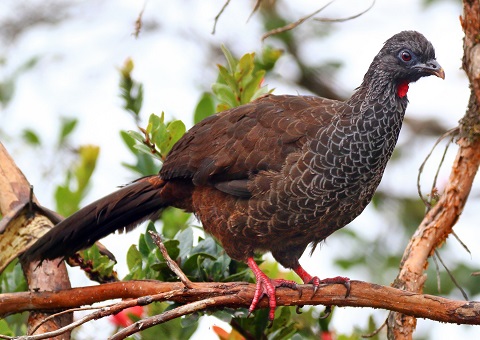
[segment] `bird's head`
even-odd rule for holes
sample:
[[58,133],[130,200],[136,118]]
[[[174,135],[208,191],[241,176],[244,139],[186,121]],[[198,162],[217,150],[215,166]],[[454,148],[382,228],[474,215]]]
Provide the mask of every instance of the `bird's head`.
[[403,31],[389,38],[373,61],[369,71],[366,76],[366,80],[370,78],[380,77],[394,83],[398,86],[397,93],[399,97],[404,97],[408,89],[408,84],[416,81],[422,77],[433,75],[445,79],[445,72],[435,58],[435,50],[431,43],[421,34],[415,31]]

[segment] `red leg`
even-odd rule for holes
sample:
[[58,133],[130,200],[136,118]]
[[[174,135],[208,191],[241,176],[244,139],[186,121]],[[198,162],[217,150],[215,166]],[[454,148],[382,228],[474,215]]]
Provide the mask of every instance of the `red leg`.
[[256,308],[259,302],[264,295],[268,296],[270,310],[269,315],[269,320],[272,322],[274,318],[275,308],[276,308],[275,289],[278,287],[288,287],[294,289],[297,287],[297,283],[293,281],[281,279],[270,279],[267,275],[262,272],[254,260],[252,256],[247,259],[247,263],[253,272],[256,278],[256,288],[253,300],[249,308],[249,313],[252,313]]
[[302,280],[306,284],[313,284],[314,288],[312,298],[318,289],[320,284],[341,284],[345,286],[347,290],[345,297],[348,297],[350,293],[350,279],[346,277],[342,277],[338,276],[333,278],[328,278],[320,280],[317,276],[313,277],[303,269],[302,265],[298,265],[297,267],[293,269]]

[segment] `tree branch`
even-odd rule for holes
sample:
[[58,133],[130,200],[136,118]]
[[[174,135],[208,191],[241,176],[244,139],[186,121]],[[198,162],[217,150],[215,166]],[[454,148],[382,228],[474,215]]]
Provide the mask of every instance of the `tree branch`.
[[[244,307],[248,308],[254,295],[255,285],[242,282],[210,283],[192,283],[193,289],[188,289],[180,282],[165,282],[150,280],[135,281],[108,283],[100,285],[69,289],[56,292],[37,291],[0,294],[0,317],[15,313],[36,310],[50,311],[68,309],[112,299],[127,299],[143,297],[145,302],[152,295],[164,294],[162,301],[171,301],[179,303],[190,303],[218,296],[230,296],[214,307]],[[443,322],[465,324],[480,324],[480,302],[458,301],[436,296],[419,294],[384,286],[358,281],[351,281],[351,294],[345,299],[345,288],[341,285],[322,285],[317,293],[311,298],[312,285],[298,285],[298,291],[280,287],[277,291],[277,302],[278,306],[327,305],[380,308],[399,312],[414,316]],[[262,308],[268,308],[268,301],[264,297],[258,306]]]

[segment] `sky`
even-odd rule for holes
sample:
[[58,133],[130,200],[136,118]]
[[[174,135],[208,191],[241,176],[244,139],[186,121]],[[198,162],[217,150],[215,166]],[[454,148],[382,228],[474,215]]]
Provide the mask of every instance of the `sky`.
[[[37,160],[48,162],[55,155],[43,155],[24,147],[19,140],[20,130],[27,126],[40,132],[46,143],[54,144],[52,136],[58,131],[59,117],[79,117],[80,124],[74,136],[75,143],[101,145],[101,153],[92,188],[85,200],[85,204],[110,192],[135,178],[119,163],[132,160],[121,141],[117,131],[134,129],[133,121],[123,112],[118,92],[118,70],[127,58],[132,58],[135,64],[134,77],[145,84],[145,97],[143,111],[144,123],[152,111],[158,114],[164,111],[167,117],[182,119],[191,127],[193,110],[202,92],[209,89],[216,76],[215,64],[223,62],[206,53],[207,46],[225,44],[237,55],[261,49],[262,28],[255,15],[248,21],[254,2],[232,1],[219,19],[215,35],[211,34],[214,19],[224,2],[183,0],[171,1],[75,1],[67,13],[69,18],[56,25],[40,25],[28,30],[15,41],[5,41],[0,47],[1,55],[5,61],[0,67],[0,76],[4,78],[33,56],[38,56],[38,65],[19,77],[12,102],[0,110],[0,123],[3,131],[8,131],[8,137],[3,142],[35,188],[37,197],[45,206],[53,208],[52,181],[45,181]],[[445,82],[432,76],[410,86],[408,114],[440,119],[447,128],[455,127],[465,110],[469,93],[466,79],[461,69],[462,35],[458,17],[462,14],[460,4],[453,1],[443,1],[426,8],[417,0],[392,1],[378,0],[370,11],[357,19],[332,25],[332,33],[325,39],[306,39],[300,50],[306,61],[313,66],[327,60],[340,60],[344,66],[332,81],[346,97],[359,85],[372,59],[387,38],[400,31],[410,29],[421,31],[435,46],[437,59],[446,72]],[[408,195],[416,190],[417,169],[431,145],[420,145],[412,153],[408,164],[387,168],[381,187]],[[329,253],[342,248],[333,238],[311,257],[305,256],[301,260],[307,270],[325,277],[338,276],[338,269],[332,265]],[[301,89],[292,86],[290,81],[299,73],[290,59],[284,58],[279,61],[273,78],[266,80],[276,93],[307,94]],[[370,6],[371,1],[338,0],[326,8],[318,17],[341,18],[353,15]],[[432,328],[432,338],[440,339],[447,335],[480,336],[480,331],[473,327],[440,324],[419,320],[419,330]],[[350,333],[355,325],[363,326],[368,312],[363,309],[341,308],[333,324],[337,331]],[[327,1],[302,1],[279,1],[279,9],[295,20],[320,8]],[[474,204],[469,204],[456,230],[467,240],[476,239]],[[119,253],[139,237],[140,228],[132,235],[107,237],[105,244]],[[373,213],[368,209],[351,225],[367,238],[373,230],[360,227],[371,223]],[[14,1],[5,1],[0,7],[0,19],[13,15],[19,10]],[[145,27],[137,39],[133,35],[135,21],[142,8]],[[473,249],[471,259],[459,250],[458,260],[479,264],[480,254]],[[322,24],[308,20],[298,29],[299,35]],[[86,285],[90,282],[76,273],[74,285]],[[409,131],[403,131],[399,144],[409,139]],[[42,1],[30,1],[30,7],[45,6]],[[381,323],[387,312],[376,312],[376,317]],[[120,277],[126,274],[124,261],[119,267]],[[353,278],[362,280],[362,273],[348,273]],[[87,338],[90,331],[87,327],[80,335]],[[440,178],[448,176],[449,169],[447,165]],[[455,150],[453,146],[446,163],[454,156]],[[478,183],[471,194],[478,195]],[[54,184],[62,180],[54,178]]]

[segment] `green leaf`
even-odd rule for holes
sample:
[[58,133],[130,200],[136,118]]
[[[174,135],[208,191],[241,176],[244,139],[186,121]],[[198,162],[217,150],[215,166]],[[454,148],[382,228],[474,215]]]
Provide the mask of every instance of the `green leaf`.
[[232,108],[238,106],[239,102],[239,101],[236,96],[232,91],[231,88],[226,85],[217,83],[212,85],[212,89],[215,94],[221,103],[227,104],[228,108]]
[[37,133],[30,129],[24,129],[23,132],[22,136],[25,142],[26,142],[32,146],[39,146],[41,145],[41,141],[40,138]]
[[131,271],[133,270],[135,266],[137,266],[142,263],[142,256],[138,249],[137,249],[135,245],[131,245],[127,253],[127,257],[126,257],[128,269]]
[[58,145],[60,146],[64,144],[67,137],[71,135],[78,123],[78,119],[74,118],[62,118],[60,132],[58,140]]
[[219,71],[219,81],[217,81],[218,84],[227,85],[233,93],[238,93],[238,84],[237,80],[226,68],[221,65],[218,65]]
[[102,255],[96,245],[93,246],[85,250],[81,251],[82,256],[86,262],[91,263],[91,267],[87,275],[93,280],[100,280],[100,282],[110,282],[116,280],[118,280],[116,272],[114,270],[115,261],[111,260],[108,256]]
[[150,148],[143,144],[135,144],[133,148],[143,153],[152,157],[156,157],[156,155],[154,154]]
[[180,252],[179,256],[183,259],[185,258],[187,254],[190,254],[193,244],[193,232],[192,228],[187,228],[181,231],[180,231],[175,235],[175,239],[179,241],[180,243],[179,247],[180,251]]
[[262,49],[261,58],[261,59],[258,63],[257,68],[260,68],[266,71],[268,71],[272,70],[279,58],[282,56],[283,52],[281,49],[277,49],[267,45]]
[[183,122],[179,120],[175,120],[171,122],[166,126],[166,134],[164,140],[159,144],[159,148],[161,151],[162,155],[166,156],[170,151],[174,145],[186,132],[186,128]]
[[247,84],[246,85],[241,98],[242,103],[247,103],[257,98],[256,94],[260,88],[260,85],[263,80],[265,75],[265,71],[261,70],[257,72],[256,72],[255,76],[251,78],[251,81]]
[[233,73],[236,68],[237,64],[237,62],[236,60],[228,49],[223,45],[221,45],[221,49],[225,56],[225,57],[227,60],[230,72]]
[[191,252],[192,254],[201,253],[206,253],[215,256],[217,256],[218,252],[217,253],[218,246],[216,242],[211,236],[207,235],[205,239],[201,240],[194,248]]
[[187,315],[183,318],[181,318],[181,324],[182,328],[194,326],[194,325],[198,324],[199,319],[201,315],[199,314],[201,313],[193,313],[188,315]]
[[192,214],[187,213],[182,210],[177,208],[169,207],[163,211],[161,217],[163,224],[162,233],[165,237],[169,238],[173,238],[177,234],[179,230],[182,230],[188,227],[188,222]]
[[[145,139],[144,135],[141,134],[135,131],[129,130],[127,133],[128,133],[128,137],[129,136],[143,145]],[[135,143],[130,141],[130,142],[127,143],[127,145],[131,145],[132,148],[135,144]],[[124,132],[122,131],[121,133],[126,133]],[[126,136],[125,137],[126,139]]]
[[[144,145],[144,135],[141,134],[135,131],[121,131],[121,137],[124,141],[127,146],[136,158],[136,164],[132,164],[122,163],[122,165],[136,172],[142,176],[146,176],[151,175],[157,173],[161,165],[155,162],[150,149]],[[158,159],[158,155],[155,154],[154,158]],[[143,145],[144,147],[137,146],[135,145]]]
[[125,62],[122,68],[120,68],[120,95],[124,102],[123,106],[125,110],[132,114],[138,124],[139,115],[143,102],[143,96],[144,98],[143,89],[143,84],[138,82],[133,79],[131,74],[134,68],[134,63],[129,57]]
[[79,147],[80,164],[76,167],[75,172],[75,176],[77,181],[79,196],[83,197],[85,193],[85,190],[96,167],[96,164],[100,150],[99,146],[89,145]]
[[18,258],[9,264],[0,275],[0,293],[8,293],[19,292],[24,291],[28,289],[27,283],[20,264],[19,263]]
[[204,92],[202,96],[197,105],[195,109],[194,116],[194,124],[198,123],[207,117],[212,116],[215,112],[215,102],[213,96],[209,93]]
[[139,238],[138,246],[138,250],[142,256],[143,257],[148,257],[150,253],[150,249],[148,245],[147,246],[146,235],[142,233]]
[[179,257],[180,253],[180,247],[179,249],[180,242],[177,240],[167,240],[163,242],[165,247],[166,248],[169,255],[173,260],[175,260]]
[[0,319],[0,334],[4,335],[5,336],[15,336],[14,332],[10,328],[6,320],[2,319]]
[[153,222],[151,221],[150,221],[147,226],[147,228],[145,234],[145,241],[147,246],[150,251],[150,253],[153,251],[158,250],[158,248],[156,244],[154,242],[150,234],[150,231],[154,233],[157,233],[157,231]]
[[243,87],[249,81],[249,77],[253,71],[254,69],[254,53],[247,53],[241,57],[234,74],[236,81],[242,85]]
[[187,258],[189,259],[187,259],[182,265],[182,269],[187,275],[191,276],[198,277],[201,269],[202,269],[202,262],[206,259],[216,260],[216,257],[211,255],[212,254],[204,253],[196,253]]

